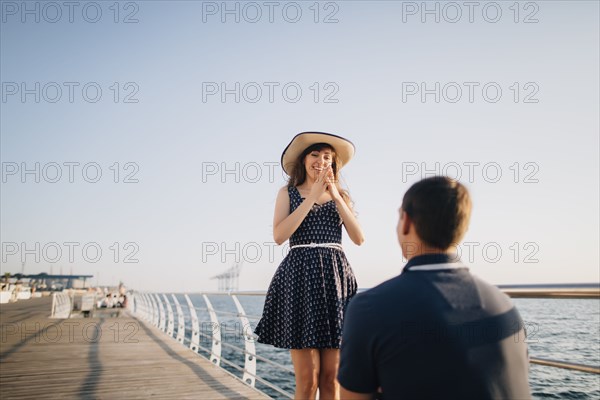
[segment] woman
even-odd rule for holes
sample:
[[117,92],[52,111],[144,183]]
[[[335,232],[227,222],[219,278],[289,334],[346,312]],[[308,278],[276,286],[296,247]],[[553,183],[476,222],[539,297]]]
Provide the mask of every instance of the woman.
[[336,379],[341,341],[343,314],[345,307],[357,290],[356,280],[341,246],[342,224],[352,241],[359,246],[365,239],[353,212],[349,195],[338,183],[339,171],[354,155],[354,145],[344,138],[331,134],[315,132],[305,132],[296,135],[283,152],[281,162],[284,170],[289,176],[288,185],[279,191],[276,202],[273,225],[274,240],[280,245],[289,239],[290,251],[278,268],[269,287],[262,317],[255,330],[259,342],[290,349],[296,377],[296,399],[314,399],[318,388],[321,399],[339,399],[339,386]]

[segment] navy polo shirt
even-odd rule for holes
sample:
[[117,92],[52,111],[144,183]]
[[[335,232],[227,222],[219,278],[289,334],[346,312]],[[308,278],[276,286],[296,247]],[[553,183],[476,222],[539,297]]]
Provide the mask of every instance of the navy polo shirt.
[[350,303],[345,314],[338,380],[343,387],[351,391],[363,393],[383,392],[378,397],[385,399],[512,399],[530,399],[528,375],[529,364],[521,317],[509,298],[495,287],[470,274],[469,269],[446,254],[430,254],[411,258],[400,275],[354,297]]

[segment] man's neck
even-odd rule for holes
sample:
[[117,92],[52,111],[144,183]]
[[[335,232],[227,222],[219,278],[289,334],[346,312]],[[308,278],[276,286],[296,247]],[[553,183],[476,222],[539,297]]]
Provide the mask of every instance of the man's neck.
[[456,252],[454,247],[450,247],[447,249],[441,249],[430,246],[421,242],[419,242],[414,244],[414,247],[410,245],[410,254],[407,255],[407,261],[415,257],[428,254],[441,254],[454,255]]

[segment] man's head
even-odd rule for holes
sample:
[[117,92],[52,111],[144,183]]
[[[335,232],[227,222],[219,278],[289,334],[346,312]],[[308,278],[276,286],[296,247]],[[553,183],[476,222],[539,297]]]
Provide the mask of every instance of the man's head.
[[447,252],[460,242],[467,230],[471,212],[471,201],[470,196],[466,188],[458,182],[446,177],[437,176],[421,180],[416,183],[405,193],[400,211],[400,218],[397,229],[398,238],[404,256],[408,259],[427,252]]

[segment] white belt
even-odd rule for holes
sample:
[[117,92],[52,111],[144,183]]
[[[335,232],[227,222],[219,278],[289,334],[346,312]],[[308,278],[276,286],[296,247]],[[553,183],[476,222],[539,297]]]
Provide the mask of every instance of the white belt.
[[295,245],[290,247],[290,250],[297,248],[314,248],[318,247],[327,248],[331,248],[343,251],[343,248],[341,244],[337,243],[312,243],[308,244],[303,244]]

